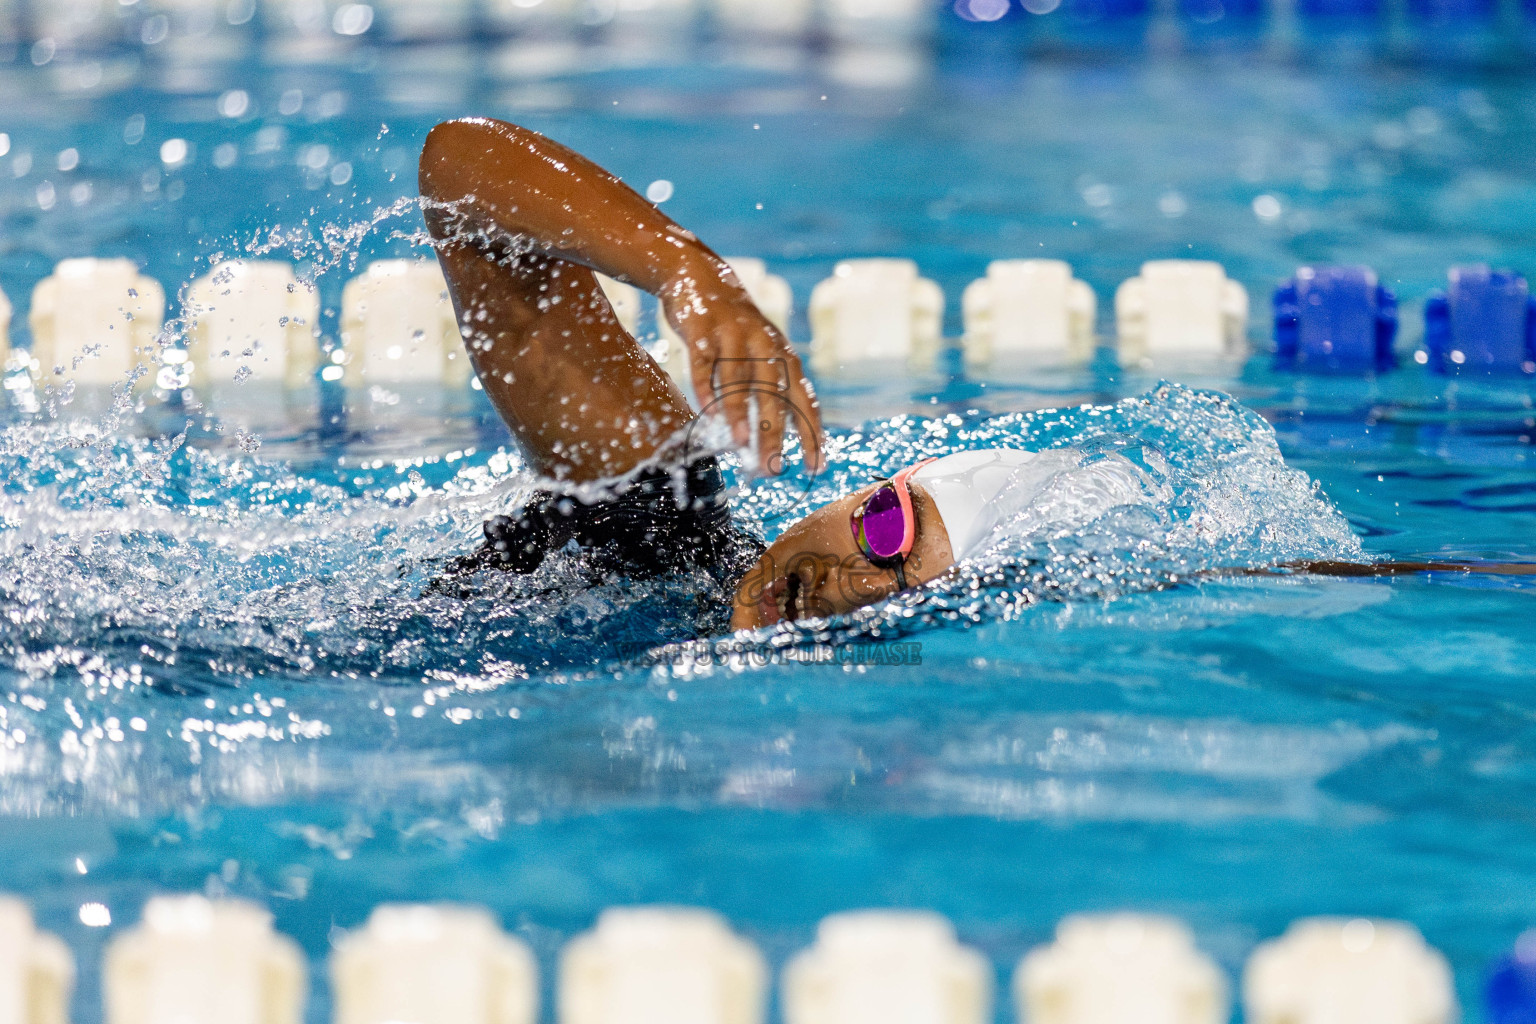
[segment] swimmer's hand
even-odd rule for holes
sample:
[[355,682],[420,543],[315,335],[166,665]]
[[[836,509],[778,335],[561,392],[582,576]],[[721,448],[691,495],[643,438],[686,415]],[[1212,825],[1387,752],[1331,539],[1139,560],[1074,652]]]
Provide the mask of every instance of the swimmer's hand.
[[[800,438],[806,467],[813,475],[826,468],[819,402],[797,356],[782,333],[766,319],[725,262],[706,251],[687,261],[685,267],[658,294],[668,319],[686,346],[696,393],[705,406],[718,405],[731,427],[734,442],[744,449],[756,441],[760,472],[776,475],[782,471],[786,428],[791,425]],[[752,422],[754,398],[757,420]]]

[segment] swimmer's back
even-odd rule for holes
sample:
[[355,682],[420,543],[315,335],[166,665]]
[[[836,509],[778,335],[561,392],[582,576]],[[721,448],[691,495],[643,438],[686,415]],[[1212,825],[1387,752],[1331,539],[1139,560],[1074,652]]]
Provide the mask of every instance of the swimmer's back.
[[493,570],[524,574],[535,572],[551,552],[572,547],[594,568],[638,578],[654,577],[695,567],[716,573],[737,571],[759,556],[764,544],[735,524],[730,513],[727,488],[716,458],[707,455],[684,466],[648,466],[617,486],[611,495],[588,501],[576,495],[538,491],[514,514],[495,516],[484,524],[485,541],[477,551],[454,562],[450,571],[457,575]]

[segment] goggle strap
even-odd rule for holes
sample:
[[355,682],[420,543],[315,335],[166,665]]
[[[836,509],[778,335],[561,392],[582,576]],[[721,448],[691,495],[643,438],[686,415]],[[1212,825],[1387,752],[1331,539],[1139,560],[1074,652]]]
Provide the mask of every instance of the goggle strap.
[[911,497],[909,480],[913,474],[934,459],[930,458],[921,461],[898,472],[891,481],[896,493],[902,510],[904,530],[899,555],[903,559],[910,554],[915,541],[916,514]]

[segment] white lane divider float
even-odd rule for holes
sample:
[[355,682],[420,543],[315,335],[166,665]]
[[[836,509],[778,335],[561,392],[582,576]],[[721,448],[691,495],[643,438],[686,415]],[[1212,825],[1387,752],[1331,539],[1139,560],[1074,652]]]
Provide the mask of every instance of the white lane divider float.
[[887,38],[913,38],[924,34],[932,29],[939,6],[930,0],[824,0],[823,12],[829,30],[835,37],[860,40]]
[[761,954],[750,942],[734,934],[723,919],[710,911],[687,908],[638,907],[608,909],[601,914],[594,929],[570,941],[561,957],[558,986],[560,1024],[762,1024],[767,968]]
[[311,386],[320,357],[317,336],[321,302],[315,290],[298,281],[291,265],[280,261],[232,260],[221,263],[189,286],[183,308],[188,324],[188,376],[194,389],[209,393],[222,392],[247,382],[280,385],[293,391]]
[[1427,945],[1416,928],[1403,922],[1361,919],[1315,918],[1293,922],[1281,938],[1262,944],[1248,960],[1243,977],[1244,1018],[1251,1024],[1452,1024],[1458,1017],[1451,972],[1443,955]]
[[[271,914],[247,902],[176,896],[151,899],[138,926],[118,934],[107,947],[102,976],[106,1024],[300,1024],[306,992],[304,958],[292,940],[273,932]],[[505,934],[483,908],[448,905],[385,905],[335,946],[332,974],[336,1024],[533,1024],[538,1014],[538,965],[526,944]],[[593,930],[570,941],[561,958],[558,987],[560,1024],[763,1024],[767,968],[760,953],[711,910],[638,906],[605,910]],[[959,944],[947,920],[927,912],[866,911],[832,915],[821,922],[815,944],[789,960],[782,977],[785,1024],[980,1024],[991,1019],[991,968],[985,957]],[[1182,923],[1164,916],[1076,915],[1060,922],[1054,942],[1034,949],[1021,960],[1012,979],[1018,1018],[1022,1024],[1221,1024],[1229,1018],[1225,979]],[[1253,1024],[1453,1024],[1459,1016],[1449,964],[1411,924],[1384,920],[1317,918],[1298,921],[1252,953],[1243,975],[1244,1017]],[[38,931],[24,902],[0,896],[0,1024],[66,1024],[75,966],[59,938]]]
[[271,914],[253,905],[238,901],[211,901],[200,896],[156,897],[146,905],[140,925],[115,937],[105,955],[103,983],[107,1024],[295,1024],[301,1023],[306,989],[304,959],[293,941],[273,931]]
[[601,274],[596,274],[598,282],[616,317],[627,332],[634,336],[638,336],[642,307],[642,293],[635,287]]
[[[392,41],[409,42],[430,42],[459,38],[469,33],[473,26],[474,10],[473,0],[435,0],[425,3],[420,0],[370,0],[370,4],[381,16],[383,35]],[[341,19],[343,29],[347,27],[348,16],[343,15]]]
[[157,281],[140,273],[131,260],[83,258],[60,261],[53,273],[34,288],[29,318],[31,331],[33,371],[39,383],[61,383],[65,378],[87,387],[111,386],[125,381],[133,367],[154,358],[165,309],[164,291]]
[[461,337],[443,274],[436,261],[399,260],[376,261],[343,288],[341,340],[349,374],[355,383],[391,386],[421,382],[440,383],[449,388],[464,388],[474,373]]
[[1068,364],[1084,363],[1092,359],[1097,302],[1093,291],[1086,283],[1074,278],[1069,264],[1056,259],[998,260],[989,265],[986,276],[969,284],[963,296],[965,364],[982,369],[1010,362]]
[[919,276],[916,262],[905,259],[864,259],[839,262],[833,276],[815,285],[809,309],[812,330],[811,365],[817,372],[831,375],[864,371],[887,372],[892,368],[928,369],[942,343],[944,295],[937,283]]
[[1059,923],[1054,943],[1031,950],[1021,961],[1013,978],[1018,1019],[1025,1024],[1184,1024],[1224,1024],[1228,1019],[1227,985],[1218,967],[1196,948],[1188,928],[1172,918],[1128,914],[1071,916]]
[[774,0],[767,2],[760,0],[713,0],[713,14],[718,24],[728,32],[745,35],[787,39],[805,35],[811,28],[815,13],[815,0]]
[[1124,281],[1116,292],[1115,302],[1120,360],[1126,366],[1161,359],[1210,359],[1220,357],[1238,357],[1245,354],[1249,299],[1243,285],[1229,279],[1219,263],[1194,260],[1163,260],[1144,263],[1140,275]]
[[338,942],[331,964],[335,1008],[333,1024],[385,1024],[408,1021],[414,1024],[535,1024],[538,1008],[538,968],[528,945],[503,933],[487,911],[467,906],[387,905],[374,909],[366,925]]
[[481,17],[493,28],[506,32],[533,32],[546,35],[563,33],[581,26],[585,0],[538,0],[532,3],[527,0],[480,0]]
[[690,28],[701,7],[700,0],[631,0],[617,4],[609,23],[611,30],[664,28],[682,31]]
[[18,900],[0,897],[0,1024],[67,1024],[70,996],[74,979],[74,963],[68,948],[55,936],[37,930],[29,908]]
[[992,969],[980,954],[958,943],[951,924],[937,913],[869,911],[832,915],[820,923],[815,944],[789,961],[782,979],[785,1024],[982,1024],[991,1020]]
[[108,39],[121,33],[121,29],[116,10],[110,0],[49,0],[49,2],[35,5],[27,11],[33,20],[31,27],[40,39],[65,43],[91,42]]
[[13,307],[4,292],[0,290],[0,372],[7,372],[20,367],[12,365],[11,360],[13,355],[10,343],[10,328],[13,316]]

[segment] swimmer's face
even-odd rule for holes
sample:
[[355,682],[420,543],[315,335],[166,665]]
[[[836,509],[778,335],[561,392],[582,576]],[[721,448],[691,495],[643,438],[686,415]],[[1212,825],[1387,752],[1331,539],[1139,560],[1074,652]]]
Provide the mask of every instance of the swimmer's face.
[[[899,590],[895,570],[872,565],[861,553],[850,529],[850,514],[881,484],[875,484],[817,510],[788,529],[770,547],[746,575],[735,594],[731,625],[733,629],[756,628],[784,621],[844,613],[891,596]],[[948,535],[929,495],[915,481],[909,485],[917,520],[913,550],[903,566],[909,587],[916,587],[937,577],[954,564]]]

